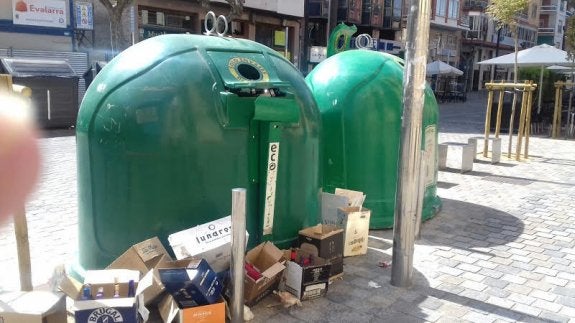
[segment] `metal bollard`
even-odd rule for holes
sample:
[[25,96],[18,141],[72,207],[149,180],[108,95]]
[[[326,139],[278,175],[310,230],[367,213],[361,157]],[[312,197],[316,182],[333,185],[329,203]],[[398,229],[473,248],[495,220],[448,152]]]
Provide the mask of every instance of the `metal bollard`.
[[244,322],[243,314],[244,310],[244,260],[246,241],[245,242],[246,234],[246,189],[242,188],[234,188],[232,191],[232,212],[231,216],[232,222],[232,232],[231,253],[232,257],[231,266],[232,297],[231,304],[231,322]]

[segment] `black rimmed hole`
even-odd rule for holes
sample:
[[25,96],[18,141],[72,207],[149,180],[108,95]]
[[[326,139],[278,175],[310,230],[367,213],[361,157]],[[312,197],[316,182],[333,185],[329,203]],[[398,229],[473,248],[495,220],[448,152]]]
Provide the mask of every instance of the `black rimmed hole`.
[[249,80],[258,80],[262,77],[261,76],[260,72],[254,67],[248,64],[240,64],[237,66],[237,70],[240,75]]

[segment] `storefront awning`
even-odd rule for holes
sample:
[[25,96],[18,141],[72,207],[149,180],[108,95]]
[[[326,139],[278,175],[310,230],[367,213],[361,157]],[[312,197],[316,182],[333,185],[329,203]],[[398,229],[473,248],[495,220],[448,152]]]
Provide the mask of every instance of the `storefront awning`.
[[0,58],[0,61],[3,72],[7,73],[15,77],[49,76],[58,77],[78,77],[76,73],[68,62],[61,60],[44,60],[34,59],[12,58]]

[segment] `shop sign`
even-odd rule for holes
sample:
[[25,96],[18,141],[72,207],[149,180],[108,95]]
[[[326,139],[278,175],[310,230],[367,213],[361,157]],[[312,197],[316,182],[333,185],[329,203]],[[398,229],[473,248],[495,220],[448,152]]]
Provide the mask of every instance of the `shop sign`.
[[76,29],[89,30],[93,30],[93,7],[92,3],[84,2],[75,2],[75,9]]
[[67,26],[67,20],[66,1],[62,0],[12,0],[13,19],[13,23],[19,25],[27,25],[51,27],[66,28]]
[[171,33],[166,30],[151,29],[145,28],[140,28],[139,31],[141,40],[146,39],[157,36],[162,35],[169,34]]

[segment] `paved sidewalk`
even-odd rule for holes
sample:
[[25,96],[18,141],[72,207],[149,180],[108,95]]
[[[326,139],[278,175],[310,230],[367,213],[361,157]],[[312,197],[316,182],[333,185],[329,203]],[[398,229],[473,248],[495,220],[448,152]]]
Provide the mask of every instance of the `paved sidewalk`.
[[[423,224],[421,240],[417,241],[414,260],[414,285],[406,290],[389,285],[391,269],[378,267],[379,261],[391,261],[392,230],[372,230],[370,238],[370,248],[366,256],[346,258],[344,262],[344,278],[332,284],[326,298],[304,302],[302,307],[285,309],[280,306],[268,307],[277,303],[273,296],[267,298],[254,308],[255,322],[563,322],[575,322],[575,140],[555,140],[533,136],[530,141],[530,160],[518,162],[504,158],[501,163],[493,165],[486,161],[475,162],[473,171],[465,174],[452,171],[439,171],[438,195],[443,199],[443,209],[439,215]],[[71,261],[77,244],[76,187],[74,137],[43,138],[42,143],[46,167],[39,188],[28,205],[34,284],[45,284],[54,265]],[[486,98],[485,93],[470,93],[467,103],[447,103],[441,105],[440,140],[467,142],[468,137],[482,135]],[[17,266],[12,224],[0,228],[0,266],[4,274],[0,279],[1,289],[18,289]],[[502,145],[503,150],[507,151],[507,138],[505,134]],[[372,289],[373,282],[382,287]]]

